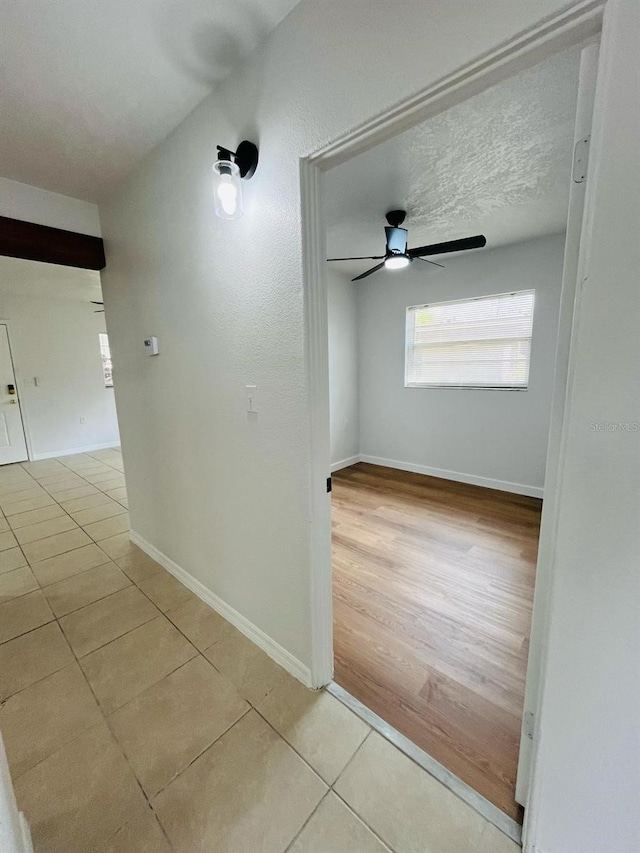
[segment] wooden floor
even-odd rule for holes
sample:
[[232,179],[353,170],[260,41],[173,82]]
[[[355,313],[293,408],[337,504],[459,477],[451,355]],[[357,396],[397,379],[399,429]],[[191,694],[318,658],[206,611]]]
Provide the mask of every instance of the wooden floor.
[[541,500],[361,463],[333,474],[333,535],[335,666],[335,681],[515,820],[521,820],[521,810],[514,797],[541,506]]

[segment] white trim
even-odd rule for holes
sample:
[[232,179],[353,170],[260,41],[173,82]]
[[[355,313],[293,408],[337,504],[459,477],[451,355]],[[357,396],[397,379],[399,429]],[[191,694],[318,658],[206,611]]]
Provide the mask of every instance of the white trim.
[[485,477],[437,468],[432,468],[428,466],[377,457],[364,454],[360,456],[360,461],[372,464],[459,482],[532,497],[543,498],[544,494],[543,488]]
[[360,454],[353,456],[331,464],[331,473],[353,465],[361,461],[362,461]]
[[49,451],[42,453],[33,453],[32,458],[33,461],[42,460],[57,457],[61,457],[83,453],[90,453],[94,451],[113,448],[119,445],[119,440],[103,443],[73,448],[69,448],[55,451]]
[[329,683],[333,676],[333,597],[331,563],[331,498],[327,491],[327,479],[330,469],[329,377],[328,362],[328,297],[326,275],[326,249],[321,206],[322,197],[319,168],[303,159],[300,164],[302,239],[304,281],[315,283],[312,287],[304,286],[305,347],[307,382],[309,390],[308,405],[309,453],[310,467],[308,500],[309,512],[310,614],[312,687],[319,688]]
[[129,536],[130,541],[142,550],[174,576],[199,598],[233,625],[272,659],[298,680],[308,687],[312,687],[311,670],[245,617],[212,592],[183,568],[132,529]]
[[376,714],[338,684],[333,681],[325,690],[341,702],[377,732],[482,816],[516,843],[521,843],[522,827],[515,821],[423,750],[412,741]]

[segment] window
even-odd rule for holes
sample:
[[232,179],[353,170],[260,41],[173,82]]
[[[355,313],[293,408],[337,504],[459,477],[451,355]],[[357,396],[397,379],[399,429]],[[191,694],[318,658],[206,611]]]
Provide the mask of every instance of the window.
[[439,387],[525,390],[528,386],[529,368],[535,291],[525,291],[411,307],[407,308],[406,337],[405,387]]
[[105,387],[113,387],[113,382],[112,363],[109,344],[108,335],[105,333],[99,333],[99,345],[102,362]]

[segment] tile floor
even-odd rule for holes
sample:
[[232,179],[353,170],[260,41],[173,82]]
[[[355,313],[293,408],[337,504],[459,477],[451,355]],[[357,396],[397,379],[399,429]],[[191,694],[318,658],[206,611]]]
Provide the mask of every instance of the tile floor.
[[119,451],[107,450],[0,468],[0,724],[19,804],[30,824],[37,853],[349,853],[516,853],[513,843],[326,692],[310,692],[129,541],[126,492]]

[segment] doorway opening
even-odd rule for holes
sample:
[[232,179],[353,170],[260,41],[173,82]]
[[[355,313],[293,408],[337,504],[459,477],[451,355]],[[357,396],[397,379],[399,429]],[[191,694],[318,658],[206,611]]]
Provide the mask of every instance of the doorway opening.
[[84,557],[90,561],[98,554],[93,543],[105,544],[105,550],[117,548],[129,533],[128,503],[114,394],[114,378],[99,271],[4,256],[0,258],[0,514],[5,520],[6,532],[2,558],[4,566],[24,572],[23,566],[80,548],[78,567],[85,568]]
[[[334,690],[355,708],[364,705],[396,739],[418,747],[437,776],[489,811],[487,815],[513,836],[519,837],[528,766],[517,774],[526,716],[527,671],[539,535],[547,464],[557,438],[548,424],[562,414],[573,300],[582,205],[581,178],[573,172],[575,141],[590,125],[597,45],[581,43],[524,70],[328,170],[321,181],[328,258],[358,258],[327,263],[329,382],[332,466]],[[398,225],[409,233],[399,252],[484,234],[487,247],[461,251],[426,251],[397,270],[386,264]],[[392,223],[385,214],[406,211],[404,222]]]

